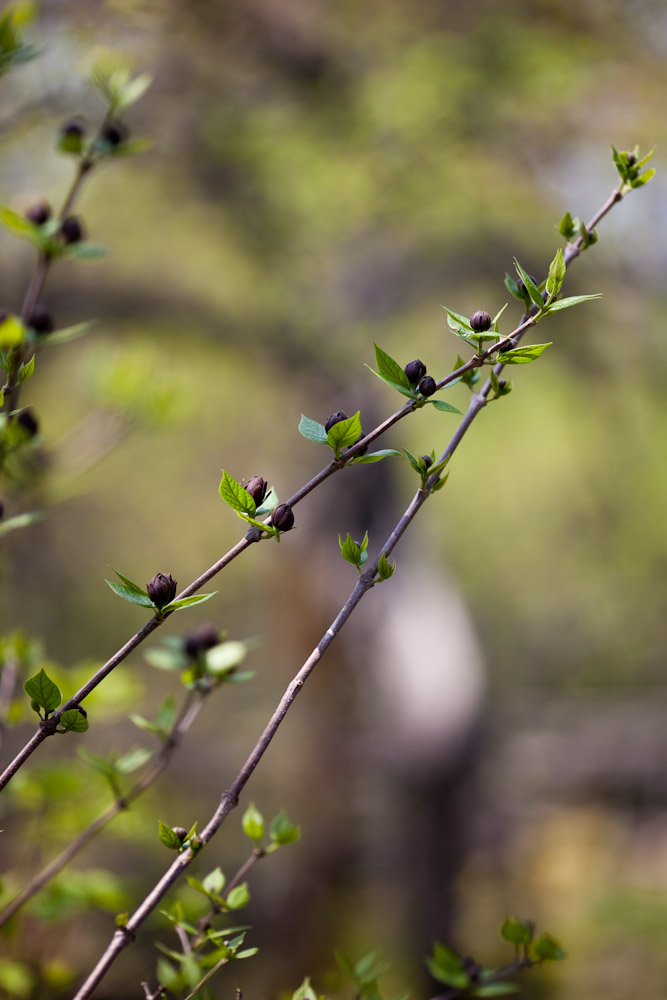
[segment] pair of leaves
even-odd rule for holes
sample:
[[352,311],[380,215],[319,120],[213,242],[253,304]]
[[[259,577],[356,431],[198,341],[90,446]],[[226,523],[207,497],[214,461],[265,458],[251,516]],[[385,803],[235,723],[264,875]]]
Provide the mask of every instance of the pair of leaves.
[[524,949],[527,956],[533,962],[552,961],[561,961],[566,958],[566,954],[560,945],[552,935],[544,933],[535,939],[534,934],[534,923],[529,920],[522,920],[516,917],[508,917],[501,927],[501,935],[505,940],[519,948]]
[[[406,455],[413,469],[420,475],[422,489],[424,489],[429,478],[434,475],[439,475],[444,469],[452,456],[448,456],[440,462],[434,465],[436,451],[432,450],[429,456],[422,456],[416,457],[408,451],[404,449]],[[432,492],[436,492],[444,487],[446,481],[448,476],[440,478],[432,488]],[[425,461],[428,457],[429,461]]]
[[[269,834],[272,842],[267,851],[274,850],[281,846],[298,841],[300,837],[300,827],[292,824],[285,811],[281,811],[269,824]],[[266,830],[264,818],[252,802],[244,813],[242,824],[244,833],[259,846],[265,835]]]
[[184,850],[191,846],[195,850],[198,846],[198,841],[196,835],[196,831],[197,823],[194,823],[190,830],[182,837],[176,832],[176,830],[161,820],[158,820],[158,835],[161,842],[170,849],[179,851]]
[[[224,874],[218,866],[201,881],[193,877],[186,877],[191,887],[211,901],[215,907],[221,910],[237,910],[245,907],[251,899],[247,883],[244,882],[230,890],[226,895],[222,895],[226,880]],[[226,936],[230,933],[230,929],[225,929]]]
[[[31,706],[41,719],[47,719],[56,711],[62,701],[62,692],[42,668],[38,673],[27,679],[24,685],[24,690],[31,700]],[[89,728],[87,718],[79,708],[72,708],[62,713],[58,723],[57,733],[74,732],[80,733],[85,732]]]
[[131,603],[154,610],[158,617],[163,617],[166,613],[178,610],[201,603],[213,597],[215,593],[195,595],[179,600],[175,600],[159,608],[154,603],[148,595],[147,591],[111,567],[113,571],[121,580],[120,584],[110,580],[105,581],[115,594]]
[[639,147],[635,146],[631,153],[624,151],[618,152],[612,144],[612,157],[617,170],[625,188],[630,189],[637,188],[647,183],[654,175],[656,171],[652,168],[643,172],[640,170],[653,155],[655,147],[643,158],[639,160]]
[[368,561],[368,531],[366,531],[364,537],[360,543],[354,540],[348,532],[344,540],[340,534],[338,536],[341,553],[344,559],[356,567],[359,573],[361,573],[361,567]]

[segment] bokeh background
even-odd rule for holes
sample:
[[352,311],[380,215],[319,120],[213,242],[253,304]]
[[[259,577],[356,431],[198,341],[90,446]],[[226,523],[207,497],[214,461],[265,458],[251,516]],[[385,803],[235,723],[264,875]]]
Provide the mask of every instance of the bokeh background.
[[[249,796],[268,817],[283,807],[302,828],[302,841],[254,870],[247,919],[260,956],[220,975],[215,995],[277,996],[311,974],[320,991],[338,991],[333,950],[357,957],[377,947],[391,960],[387,994],[432,995],[421,961],[436,939],[499,965],[508,957],[496,930],[508,912],[531,917],[560,938],[568,962],[523,977],[525,996],[577,1000],[663,996],[667,974],[667,752],[665,687],[667,532],[665,287],[667,191],[664,180],[667,14],[662,0],[470,0],[350,0],[313,4],[305,0],[50,2],[40,7],[28,38],[45,44],[41,57],[2,80],[0,182],[3,201],[22,211],[37,195],[60,201],[73,169],[52,143],[60,124],[75,112],[95,124],[104,110],[86,75],[101,50],[119,50],[155,83],[126,119],[133,135],[152,138],[150,152],[106,166],[85,188],[79,208],[90,237],[108,246],[104,262],[58,264],[43,298],[61,327],[94,317],[88,337],[43,353],[24,395],[39,415],[43,442],[28,492],[7,495],[11,512],[40,505],[49,515],[40,523],[3,540],[1,626],[36,638],[67,694],[143,623],[141,610],[115,599],[103,582],[110,564],[142,583],[160,570],[188,583],[240,537],[240,525],[216,494],[222,467],[239,479],[262,473],[284,498],[325,463],[323,452],[296,433],[301,411],[323,422],[333,410],[360,411],[367,428],[396,408],[398,398],[368,373],[373,339],[403,363],[419,356],[438,377],[450,370],[462,345],[445,328],[442,304],[463,313],[502,307],[513,256],[541,277],[561,240],[554,227],[566,210],[589,219],[617,183],[608,147],[657,149],[655,181],[623,202],[599,228],[600,240],[567,274],[568,294],[603,292],[603,299],[551,318],[536,338],[556,341],[538,365],[515,369],[513,394],[485,409],[452,463],[450,479],[396,551],[397,577],[366,598],[348,632],[310,681],[252,782]],[[165,626],[172,635],[210,618],[236,638],[258,637],[253,682],[217,693],[161,782],[91,846],[0,943],[10,996],[59,997],[90,967],[111,933],[114,913],[132,908],[171,858],[156,838],[156,818],[187,827],[209,816],[287,683],[354,585],[354,570],[339,559],[337,533],[369,531],[374,550],[417,486],[408,464],[393,460],[340,474],[296,509],[298,528],[279,545],[256,546],[218,578],[216,598]],[[90,700],[90,733],[46,743],[4,795],[2,871],[5,899],[109,802],[108,790],[74,752],[120,753],[147,740],[127,719],[132,710],[149,716],[179,683],[136,654]],[[99,997],[136,997],[156,967],[155,940],[177,946],[167,921],[156,915],[99,990]],[[383,446],[440,452],[456,426],[454,416],[421,411],[388,434]],[[2,303],[18,310],[33,263],[32,250],[6,235],[0,241]],[[199,876],[219,864],[230,874],[246,856],[238,813],[200,861]],[[2,756],[23,743],[34,724],[15,707]],[[464,409],[468,391],[459,385],[448,398]],[[192,909],[198,900],[187,888],[176,893]]]

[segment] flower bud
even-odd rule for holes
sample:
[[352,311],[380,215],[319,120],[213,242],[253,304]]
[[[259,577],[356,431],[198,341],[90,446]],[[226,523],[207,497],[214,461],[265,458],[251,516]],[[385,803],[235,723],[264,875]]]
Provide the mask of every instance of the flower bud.
[[409,381],[413,385],[417,385],[426,374],[427,370],[425,365],[421,360],[417,359],[407,364],[404,369],[404,372]]
[[[524,282],[521,279],[518,283],[518,288],[521,294],[527,294],[527,290]],[[538,285],[537,279],[533,276],[529,274],[528,277],[532,280],[533,284]]]
[[74,118],[64,123],[59,130],[62,137],[75,137],[83,138],[85,135],[85,127],[83,123],[80,119]]
[[194,660],[201,654],[219,644],[221,637],[219,629],[211,623],[202,623],[184,638],[184,650],[187,655]]
[[165,575],[161,573],[157,573],[147,585],[147,592],[150,599],[157,608],[160,609],[174,600],[177,590],[177,583],[170,574]]
[[64,219],[60,228],[60,232],[63,239],[66,244],[76,243],[82,240],[84,235],[82,224],[77,216],[71,215]]
[[421,455],[420,457],[424,464],[427,469],[432,465],[433,461],[432,457],[429,455]]
[[87,718],[87,712],[79,705],[77,705],[76,708],[81,715],[85,718]]
[[488,331],[491,326],[492,321],[490,316],[486,311],[480,310],[473,314],[470,319],[470,325],[473,331],[479,333]]
[[287,504],[280,504],[274,508],[271,514],[271,524],[281,532],[289,531],[294,526],[294,516],[292,508]]
[[52,212],[51,207],[45,199],[40,199],[28,207],[25,213],[26,219],[36,225],[41,226],[47,222],[51,216]]
[[436,391],[437,385],[435,380],[432,376],[426,375],[419,381],[418,390],[421,395],[425,397],[431,396]]
[[631,153],[629,154],[628,155],[628,163],[631,167],[632,166],[636,164],[637,160],[636,156],[632,153]]
[[48,334],[52,332],[54,328],[54,323],[51,315],[44,305],[36,303],[32,310],[28,319],[27,325],[40,334]]
[[172,828],[173,833],[177,836],[181,843],[186,839],[188,833],[187,829],[183,827],[178,826]]
[[327,433],[336,424],[344,420],[349,419],[347,415],[343,410],[337,411],[329,417],[325,424],[325,429]]
[[260,507],[267,493],[268,485],[266,481],[260,476],[257,475],[252,477],[244,487],[246,491],[251,495],[257,507]]
[[102,133],[102,139],[114,148],[127,140],[129,133],[127,127],[119,121],[115,121],[107,124]]
[[22,410],[16,418],[17,423],[28,435],[31,438],[37,435],[39,429],[39,425],[37,420],[30,410]]

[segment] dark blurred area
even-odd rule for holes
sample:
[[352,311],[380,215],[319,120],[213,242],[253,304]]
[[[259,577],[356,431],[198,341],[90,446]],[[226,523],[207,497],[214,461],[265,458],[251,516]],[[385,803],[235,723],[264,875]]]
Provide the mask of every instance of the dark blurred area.
[[[94,126],[104,111],[86,76],[101,50],[117,49],[155,82],[126,118],[133,136],[151,137],[150,152],[110,164],[88,180],[78,209],[91,239],[108,247],[103,262],[57,262],[42,297],[60,327],[94,318],[87,337],[39,354],[36,374],[24,391],[40,418],[43,445],[30,482],[6,498],[9,513],[43,507],[45,520],[1,540],[0,625],[40,640],[67,695],[141,625],[143,611],[115,599],[104,583],[110,564],[141,584],[162,571],[186,585],[241,537],[242,526],[217,495],[221,467],[240,480],[261,473],[284,499],[326,463],[325,451],[296,433],[301,412],[322,422],[337,409],[360,414],[367,429],[398,407],[398,397],[368,372],[374,340],[403,364],[418,356],[441,378],[467,348],[446,330],[443,308],[497,312],[509,297],[502,280],[514,257],[541,278],[561,240],[554,227],[566,210],[588,220],[617,184],[609,149],[657,148],[655,181],[623,202],[599,227],[600,240],[568,271],[565,294],[604,293],[602,300],[549,318],[534,339],[555,344],[535,366],[513,370],[514,392],[483,412],[451,463],[450,479],[396,549],[396,577],[370,594],[299,697],[242,802],[194,872],[235,871],[247,855],[239,815],[250,799],[269,817],[285,807],[303,840],[253,870],[247,920],[260,956],[219,974],[214,995],[278,996],[311,975],[318,992],[336,993],[335,948],[356,957],[377,947],[392,961],[386,994],[433,995],[422,961],[436,939],[492,965],[509,960],[497,929],[509,912],[532,918],[563,941],[569,960],[521,979],[526,997],[577,1000],[659,996],[667,975],[667,808],[664,581],[667,564],[664,270],[667,258],[664,164],[667,15],[662,0],[474,0],[373,0],[315,4],[301,0],[52,2],[39,6],[29,34],[45,51],[2,81],[0,199],[19,212],[41,195],[58,204],[69,185],[72,164],[53,150],[61,122],[79,113]],[[50,973],[14,995],[60,998],[91,967],[113,931],[113,913],[132,909],[171,859],[156,837],[157,818],[186,827],[209,818],[288,683],[348,596],[356,572],[340,559],[337,534],[369,535],[374,553],[418,486],[409,464],[394,459],[336,475],[296,508],[297,528],[279,545],[256,545],[215,580],[216,598],[164,626],[174,636],[209,618],[235,638],[258,637],[253,682],[216,692],[162,780],[75,860],[73,871],[97,871],[98,899],[63,912],[53,891],[0,941],[0,955]],[[152,715],[178,679],[153,669],[138,651],[90,698],[88,734],[47,741],[4,794],[2,871],[6,900],[110,801],[108,792],[75,754],[120,752],[146,742],[128,714]],[[156,914],[98,991],[99,998],[140,997],[140,980],[155,977],[156,940],[177,947],[171,926]],[[380,446],[441,453],[457,418],[426,408],[388,432]],[[35,252],[5,234],[0,241],[0,305],[19,310]],[[4,737],[3,761],[26,740],[33,724],[26,710]],[[447,397],[464,410],[469,391],[458,385]],[[517,324],[521,309],[511,300],[504,333]],[[192,908],[197,902],[186,886],[174,893]]]

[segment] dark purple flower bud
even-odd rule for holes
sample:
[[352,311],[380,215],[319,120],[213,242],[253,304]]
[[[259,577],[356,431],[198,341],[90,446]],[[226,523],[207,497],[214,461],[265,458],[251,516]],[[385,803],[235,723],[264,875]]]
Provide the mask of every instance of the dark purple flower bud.
[[62,137],[76,137],[83,138],[85,135],[85,127],[83,123],[80,119],[75,118],[66,122],[61,126],[60,133]]
[[409,381],[413,385],[417,385],[426,374],[427,370],[425,365],[421,360],[417,359],[407,364],[404,369],[404,372]]
[[43,334],[48,334],[52,332],[54,328],[54,323],[51,315],[44,305],[37,303],[33,308],[28,319],[27,325],[33,329],[38,333]]
[[274,527],[283,532],[291,530],[294,524],[294,516],[292,508],[287,504],[280,504],[274,508],[271,514],[271,522]]
[[25,218],[36,225],[41,226],[45,224],[50,219],[52,212],[51,207],[46,200],[40,199],[32,204],[25,212]]
[[344,420],[349,419],[347,415],[343,410],[337,411],[329,417],[325,424],[325,429],[327,433],[336,424]]
[[[359,450],[356,454],[358,456],[365,455],[368,449],[368,444],[365,447]],[[355,443],[355,446],[365,435],[363,429],[360,435]]]
[[432,465],[433,461],[432,457],[429,455],[421,455],[420,457],[424,464],[426,468],[428,468]]
[[220,630],[212,624],[208,623],[202,623],[184,638],[184,649],[186,654],[193,659],[197,659],[199,655],[219,644],[221,637]]
[[267,482],[260,476],[257,475],[252,477],[244,487],[247,492],[251,495],[257,507],[261,506],[267,492],[268,486]]
[[82,240],[84,235],[82,224],[77,216],[72,215],[65,218],[61,224],[60,231],[62,238],[66,244],[76,243]]
[[629,154],[628,155],[628,163],[631,167],[632,166],[636,164],[637,160],[636,156],[632,153],[631,153]]
[[181,843],[186,839],[188,833],[187,829],[183,827],[178,826],[172,828],[173,833],[177,836]]
[[80,706],[76,706],[77,709],[80,714],[85,718],[87,718],[87,712]]
[[[527,290],[525,284],[521,279],[518,283],[518,288],[521,294],[527,294]],[[537,279],[533,276],[529,274],[528,276],[532,280],[533,284],[538,285]]]
[[435,380],[432,376],[426,375],[419,381],[418,390],[421,395],[427,397],[432,395],[436,391],[437,385]]
[[491,327],[492,321],[491,316],[485,311],[481,310],[474,313],[470,318],[470,325],[473,331],[479,333],[488,331]]
[[102,139],[110,145],[116,147],[128,139],[129,132],[126,126],[118,121],[108,123],[102,133]]
[[170,574],[157,573],[147,585],[147,592],[150,599],[157,608],[160,609],[174,600],[177,590],[177,583]]
[[31,438],[37,435],[39,429],[39,425],[37,420],[30,410],[22,410],[16,418],[17,423],[28,435]]

